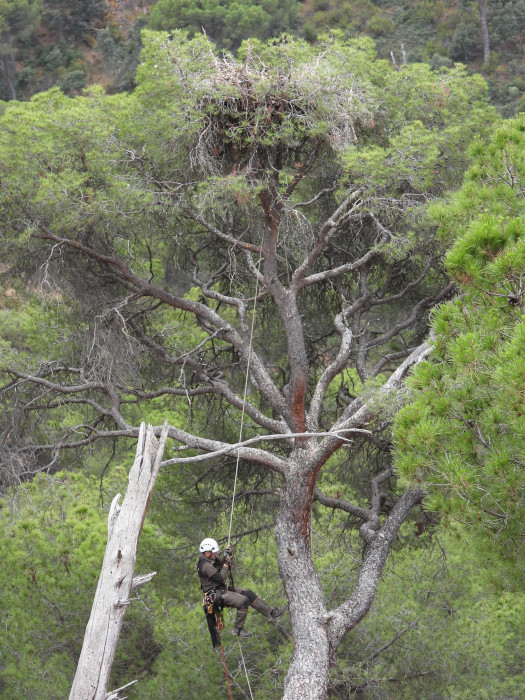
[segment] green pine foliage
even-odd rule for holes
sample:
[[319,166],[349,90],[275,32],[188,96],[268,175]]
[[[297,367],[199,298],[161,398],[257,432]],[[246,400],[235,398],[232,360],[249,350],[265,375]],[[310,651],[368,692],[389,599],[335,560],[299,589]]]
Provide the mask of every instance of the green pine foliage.
[[426,62],[437,72],[458,62],[467,64],[470,71],[480,71],[488,81],[492,100],[507,118],[524,108],[525,71],[522,56],[525,33],[525,0],[492,0],[486,3],[491,52],[490,63],[484,64],[478,0],[405,0],[395,3],[384,0],[277,0],[147,0],[123,3],[101,0],[4,0],[0,5],[0,44],[5,58],[0,71],[0,99],[25,99],[56,84],[67,94],[76,95],[91,81],[100,81],[109,92],[132,91],[141,45],[140,32],[143,27],[166,30],[185,29],[193,36],[204,32],[222,49],[236,51],[243,40],[275,38],[284,33],[294,33],[315,44],[326,33],[346,39],[364,36],[373,38],[380,56],[391,61],[391,54],[401,69],[404,63]]
[[[208,235],[181,218],[172,194],[158,189],[157,182],[186,181],[190,172],[199,173],[185,185],[184,204],[218,221],[232,205],[247,222],[257,216],[257,193],[271,173],[261,168],[256,179],[244,168],[216,168],[212,150],[225,151],[225,158],[246,158],[253,148],[287,145],[289,162],[281,169],[284,180],[294,176],[296,165],[293,147],[305,139],[334,144],[334,157],[320,158],[319,177],[305,178],[296,192],[300,202],[312,198],[341,159],[341,193],[349,186],[361,188],[372,211],[379,212],[398,234],[377,265],[378,289],[386,266],[400,264],[412,250],[410,264],[424,265],[426,240],[420,228],[423,200],[459,183],[473,131],[484,133],[495,116],[486,103],[486,88],[480,76],[468,76],[463,69],[445,70],[439,82],[428,66],[416,64],[399,73],[387,61],[377,60],[371,40],[329,41],[318,47],[294,39],[242,46],[245,62],[216,63],[210,42],[200,36],[188,42],[182,32],[172,35],[144,32],[146,45],[137,76],[139,86],[133,94],[106,95],[100,87],[92,87],[85,96],[69,99],[57,88],[33,97],[29,103],[11,103],[3,116],[0,134],[0,155],[3,164],[1,204],[9,212],[23,199],[36,217],[58,236],[74,235],[79,244],[96,242],[102,251],[108,239],[122,257],[131,256],[133,270],[163,287],[191,267],[193,252],[206,243]],[[105,305],[113,292],[111,279],[97,287],[95,263],[86,266],[73,254],[48,306],[51,320],[54,303],[59,306],[62,327],[56,352],[69,367],[76,367],[80,358],[94,375],[140,391],[142,401],[123,400],[122,409],[133,425],[144,419],[160,424],[166,416],[182,426],[199,412],[198,398],[191,404],[151,393],[166,380],[151,353],[140,352],[129,336],[119,342],[120,316]],[[27,210],[2,232],[1,253],[12,274],[23,272],[43,286],[58,284],[59,258],[51,263],[26,216]],[[152,337],[167,337],[172,353],[182,353],[205,336],[198,328],[188,326],[183,314],[150,307],[150,301],[143,297],[133,300]],[[245,64],[253,81],[252,110],[239,109],[239,89],[227,76]],[[292,119],[293,110],[268,120],[267,97],[292,101],[302,118]],[[285,238],[289,259],[302,257],[302,240],[292,220]],[[214,115],[213,149],[197,150],[201,127]],[[217,406],[226,430],[231,430],[237,418]],[[223,372],[230,377],[236,360],[228,354],[223,360]],[[274,347],[276,367],[283,357],[282,336]],[[391,201],[408,202],[406,221]],[[433,275],[419,285],[421,293],[432,291]],[[345,127],[348,113],[354,114],[354,134]],[[18,424],[20,445],[31,432]],[[305,236],[317,224],[304,218]],[[47,409],[43,403],[38,420],[44,425]],[[223,101],[224,113],[216,119],[213,112]],[[33,366],[48,358],[33,353]],[[286,84],[281,81],[284,69],[291,72]],[[312,326],[313,336],[328,332]],[[219,338],[213,340],[217,349],[225,349]],[[393,338],[392,351],[403,349]],[[226,75],[217,81],[216,70]]]
[[108,8],[105,0],[46,0],[44,7],[44,19],[47,26],[52,30],[57,31],[61,40],[65,38],[84,39],[93,33],[96,26],[101,24],[105,17]]
[[522,55],[525,21],[525,0],[504,0],[485,2],[491,50],[491,60],[487,65],[483,65],[483,49],[480,14],[477,0],[446,1],[410,0],[394,3],[387,0],[314,0],[304,3],[299,25],[301,34],[309,41],[314,42],[327,31],[337,33],[346,38],[365,34],[374,38],[379,56],[393,58],[401,70],[404,63],[427,62],[436,72],[460,62],[468,65],[470,70],[482,72],[489,82],[492,100],[507,118],[523,109],[524,71]]
[[[388,570],[384,572],[375,607],[360,626],[358,634],[348,639],[340,653],[353,661],[341,661],[338,666],[340,688],[351,698],[350,690],[368,700],[397,698],[407,700],[435,697],[457,700],[519,698],[525,678],[523,661],[525,650],[521,631],[525,623],[524,595],[511,570],[502,570],[501,562],[493,559],[485,552],[450,534],[431,535],[427,532],[416,538],[410,531],[412,526],[408,523],[400,535],[406,546],[394,552]],[[374,657],[389,641],[393,644]]]
[[475,160],[462,189],[449,203],[436,206],[432,212],[444,237],[454,243],[446,259],[448,270],[458,284],[460,294],[456,300],[443,306],[433,316],[436,350],[431,359],[416,370],[411,381],[411,402],[398,416],[395,432],[398,468],[404,476],[428,484],[431,494],[426,506],[443,514],[449,523],[461,523],[480,533],[521,571],[523,567],[525,502],[524,458],[525,420],[524,388],[525,384],[525,325],[524,321],[525,221],[522,211],[525,168],[525,118],[521,116],[497,129],[490,145],[474,149]]
[[[102,563],[107,533],[108,507],[115,493],[125,491],[127,479],[124,468],[114,466],[103,479],[72,472],[38,476],[22,488],[10,490],[0,502],[0,528],[2,634],[0,638],[0,696],[14,700],[33,698],[59,699],[68,696]],[[128,690],[130,697],[156,699],[187,696],[189,689],[205,698],[211,697],[210,688],[226,687],[221,659],[213,650],[201,604],[201,596],[195,571],[197,551],[185,549],[180,532],[171,539],[162,534],[159,510],[154,503],[142,530],[135,572],[158,571],[157,577],[140,591],[140,599],[127,610],[112,673],[111,687],[118,687],[135,678],[141,679],[138,688]],[[251,670],[257,668],[256,697],[278,697],[290,651],[288,638],[252,611],[249,625],[256,634],[245,654],[245,662]],[[276,604],[282,596],[277,578],[274,549],[267,541],[265,547],[240,547],[236,553],[238,581]],[[232,613],[225,611],[224,645],[229,667],[236,681],[247,688],[237,640],[229,635],[232,624]]]
[[204,32],[220,48],[236,50],[245,39],[256,38],[264,40],[295,29],[300,6],[297,0],[245,0],[238,2],[231,0],[159,0],[151,9],[149,28],[156,30],[165,30],[186,29],[191,36]]
[[0,95],[2,99],[12,100],[17,98],[17,62],[19,58],[19,47],[30,39],[40,20],[42,1],[38,0],[0,0]]
[[[448,534],[443,541],[448,553],[446,569],[438,546],[425,534],[416,538],[414,521],[406,525],[372,613],[340,648],[333,692],[345,697],[358,692],[365,698],[474,698],[517,697],[523,684],[523,596],[514,590],[523,504],[523,387],[525,374],[522,277],[523,269],[523,119],[499,128],[491,145],[477,145],[465,187],[450,203],[432,208],[445,246],[454,244],[446,262],[464,295],[435,314],[436,360],[422,364],[413,380],[414,401],[401,414],[396,434],[398,464],[405,477],[430,484],[430,507],[488,534],[509,563],[508,569]],[[188,153],[195,154],[195,135],[214,105],[204,102],[212,73],[210,45],[200,36],[190,43],[146,34],[147,48],[142,60],[137,94],[106,96],[99,87],[72,101],[55,88],[25,104],[10,104],[2,123],[2,205],[7,211],[21,195],[57,233],[75,234],[79,243],[110,233],[116,250],[125,254],[132,248],[134,268],[159,281],[187,266],[184,246],[169,244],[178,222],[151,183],[155,178],[188,172]],[[345,172],[382,206],[403,191],[433,196],[457,183],[467,159],[463,151],[473,132],[486,130],[494,117],[484,104],[484,82],[460,69],[443,70],[439,81],[428,66],[412,65],[402,72],[377,59],[369,39],[340,44],[325,59],[305,41],[244,45],[239,52],[244,60],[254,48],[272,68],[265,76],[277,85],[281,67],[296,60],[297,76],[326,98],[316,109],[303,102],[304,120],[267,124],[264,115],[230,122],[228,137],[241,152],[257,137],[264,144],[337,133],[333,105],[346,108],[345,78],[359,74],[363,100],[353,103],[362,140],[342,157]],[[102,560],[108,505],[115,492],[125,488],[125,471],[114,466],[103,482],[103,505],[97,478],[69,472],[25,482],[0,502],[0,601],[7,615],[0,637],[0,695],[13,700],[67,696]],[[111,687],[140,676],[140,683],[129,691],[130,698],[215,697],[226,690],[221,660],[211,648],[195,574],[195,543],[214,528],[224,532],[233,483],[216,464],[218,477],[210,489],[200,485],[207,468],[171,467],[160,475],[140,544],[137,572],[159,570],[127,615]],[[48,361],[57,345],[66,361],[84,353],[94,367],[133,387],[154,386],[160,371],[153,360],[114,343],[111,324],[104,315],[87,266],[72,269],[61,285],[34,299],[21,283],[14,296],[0,296],[0,350],[5,367],[16,359],[29,365]],[[344,598],[362,550],[350,517],[314,510],[314,548],[327,598],[335,605]],[[242,647],[255,698],[279,698],[291,649],[285,618],[276,629],[251,612],[248,627],[257,634]],[[271,603],[283,602],[273,546],[263,533],[243,539],[236,551],[236,577]],[[167,415],[174,425],[204,425],[202,407],[145,392],[142,400],[123,405],[123,413],[133,425],[145,418],[159,425]],[[187,200],[219,213],[226,199],[249,207],[250,188],[241,175],[206,173]],[[2,229],[2,258],[9,267],[22,251],[26,268],[46,285],[55,275],[19,218],[15,226]],[[195,346],[204,335],[180,313],[153,309],[149,329],[152,335],[167,333],[173,352]],[[78,422],[73,409],[47,415],[43,409],[27,432],[33,438],[43,423],[51,430]],[[228,628],[223,636],[228,665],[244,693],[247,689],[238,646]],[[332,495],[349,492],[344,468],[336,464],[320,486]],[[247,497],[235,509],[241,523],[261,524],[261,513]],[[402,222],[407,247],[417,241],[423,211],[416,207],[408,224]],[[218,407],[213,430],[236,435],[235,416]],[[105,336],[101,347],[94,347],[87,313],[96,306]],[[94,449],[84,467],[99,476],[110,456]],[[359,395],[364,388],[354,371],[342,375],[344,391]],[[180,41],[176,77],[165,56]],[[247,489],[260,486],[257,474],[246,469],[242,479]],[[376,657],[374,653],[412,622],[414,626]],[[309,69],[315,61],[324,73],[316,84]],[[288,254],[294,255],[302,242],[291,240]],[[232,358],[225,359],[225,372],[234,373]],[[400,254],[397,244],[388,253],[394,262]],[[263,486],[273,493],[279,484],[270,480]],[[272,526],[270,500],[264,525]],[[124,463],[122,447],[112,462]],[[233,105],[237,92],[222,95]],[[377,111],[373,124],[368,104]],[[188,83],[198,98],[188,96]]]
[[[38,476],[20,488],[8,492],[0,502],[0,556],[2,563],[0,579],[2,613],[2,634],[0,638],[0,695],[9,699],[43,698],[58,699],[67,696],[72,681],[101,567],[106,542],[108,507],[114,495],[125,490],[127,479],[124,469],[115,467],[102,483],[96,477],[75,473],[57,473],[52,476]],[[127,613],[113,670],[112,682],[117,687],[136,675],[148,672],[160,650],[152,635],[153,623],[145,605],[137,604]],[[161,545],[167,547],[157,529],[146,523],[141,536],[141,552],[147,552],[146,557],[139,556],[137,571],[147,572]]]
[[[450,534],[437,538],[425,532],[417,538],[413,522],[406,524],[381,585],[375,608],[339,650],[332,691],[348,696],[357,691],[366,700],[395,698],[410,700],[435,695],[457,699],[518,697],[524,680],[523,655],[524,596],[500,563]],[[0,500],[1,555],[0,585],[3,621],[0,643],[0,697],[12,700],[47,698],[58,700],[67,696],[91,606],[105,547],[108,505],[115,494],[126,488],[126,472],[114,466],[104,480],[74,473],[41,476]],[[129,698],[166,699],[195,693],[207,700],[227,693],[220,653],[213,651],[201,606],[201,596],[195,574],[196,551],[187,547],[181,530],[166,538],[166,514],[159,507],[169,474],[164,470],[140,539],[136,572],[159,571],[152,581],[140,591],[140,600],[128,608],[114,666],[111,688],[139,677],[139,683],[128,690]],[[348,515],[321,511],[313,514],[313,549],[328,599],[334,606],[344,597],[360,555],[359,537],[348,528]],[[254,636],[243,643],[243,654],[254,699],[281,698],[282,679],[291,653],[286,616],[276,628],[251,610],[247,625]],[[273,605],[282,603],[282,592],[276,572],[275,550],[270,533],[261,533],[236,547],[235,581],[251,588]],[[249,693],[238,641],[229,635],[233,612],[226,610],[222,641],[233,685]],[[332,494],[342,485],[335,481],[322,487]],[[409,626],[405,632],[381,653],[374,655]]]

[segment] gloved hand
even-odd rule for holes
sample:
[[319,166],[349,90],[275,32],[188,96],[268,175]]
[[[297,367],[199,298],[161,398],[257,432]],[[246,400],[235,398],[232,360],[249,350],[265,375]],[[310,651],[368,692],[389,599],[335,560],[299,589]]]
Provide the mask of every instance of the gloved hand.
[[228,545],[225,549],[225,561],[226,561],[231,564],[233,556],[233,551],[231,545]]

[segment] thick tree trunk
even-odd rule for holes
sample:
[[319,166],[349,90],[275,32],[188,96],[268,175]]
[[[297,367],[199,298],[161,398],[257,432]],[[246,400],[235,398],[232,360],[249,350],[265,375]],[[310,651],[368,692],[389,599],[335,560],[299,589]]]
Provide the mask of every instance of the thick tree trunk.
[[339,608],[327,612],[320,580],[312,560],[311,541],[311,510],[317,470],[308,459],[308,451],[298,449],[291,457],[281,493],[280,507],[275,530],[280,575],[288,598],[294,646],[289,669],[285,680],[283,700],[324,700],[327,696],[330,665],[343,636],[359,623],[369,611],[375,597],[381,574],[390,549],[401,526],[414,506],[423,499],[422,489],[408,489],[400,499],[382,525],[378,515],[371,513],[360,530],[365,549],[359,572],[349,597]]
[[108,518],[108,539],[102,568],[70,696],[70,700],[107,700],[119,697],[118,691],[107,693],[107,687],[122,623],[132,589],[151,579],[154,574],[133,578],[138,542],[147,508],[160,466],[168,430],[167,422],[164,426],[159,444],[156,439],[152,427],[141,423],[135,460],[129,474],[129,485],[122,506],[118,505],[120,493],[113,499]]
[[320,700],[326,697],[329,666],[329,649],[327,627],[322,621],[325,613],[321,583],[312,561],[310,521],[314,477],[308,478],[300,467],[292,462],[282,490],[280,508],[275,529],[280,573],[290,605],[290,615],[294,645],[291,662],[285,681],[283,700]]
[[484,58],[483,61],[486,65],[490,60],[490,44],[485,0],[478,0],[478,4],[479,8],[482,32],[483,44],[483,54]]
[[1,36],[1,63],[7,85],[9,92],[9,98],[12,100],[16,100],[16,91],[15,87],[16,73],[16,65],[13,45],[11,36],[8,32],[4,32]]

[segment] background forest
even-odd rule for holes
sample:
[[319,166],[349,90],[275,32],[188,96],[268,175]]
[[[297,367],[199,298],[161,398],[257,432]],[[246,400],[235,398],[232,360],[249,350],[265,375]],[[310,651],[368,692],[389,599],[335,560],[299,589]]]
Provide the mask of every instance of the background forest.
[[[367,547],[354,503],[373,511],[372,481],[385,473],[377,520],[384,525],[407,491],[424,490],[395,536],[370,613],[342,640],[330,671],[327,697],[519,700],[525,685],[524,501],[525,383],[525,220],[524,211],[525,143],[523,50],[525,2],[275,2],[185,1],[134,2],[0,1],[0,183],[0,696],[10,700],[64,698],[69,692],[104,553],[109,504],[116,493],[125,491],[139,421],[170,425],[210,441],[237,442],[240,418],[235,399],[244,385],[243,353],[193,308],[206,309],[241,334],[255,317],[254,345],[285,400],[294,387],[283,330],[266,295],[243,316],[230,299],[257,299],[255,252],[261,233],[256,204],[266,189],[289,199],[280,225],[279,276],[290,284],[317,223],[339,211],[342,221],[312,271],[312,288],[299,297],[312,380],[307,391],[311,403],[340,346],[332,321],[341,309],[354,345],[327,386],[318,429],[326,430],[354,404],[374,406],[364,426],[370,431],[332,454],[320,474],[311,509],[311,549],[327,609],[337,608],[356,584]],[[226,542],[236,461],[230,453],[205,462],[166,465],[161,471],[142,532],[136,570],[159,572],[127,612],[112,676],[111,688],[139,679],[129,698],[228,697],[222,662],[210,644],[195,568],[199,540],[209,535]],[[276,606],[286,601],[274,535],[282,477],[249,460],[241,460],[233,534],[236,579]],[[252,611],[247,625],[254,635],[242,645],[226,631],[223,638],[234,698],[280,698],[292,653],[293,626],[288,615],[274,625]],[[257,436],[278,428],[279,415],[252,379],[247,436]],[[399,366],[427,337],[433,349],[382,404],[377,397]],[[234,111],[242,80],[248,78],[264,109],[243,104],[244,118]],[[118,258],[135,279],[104,266],[103,256]],[[176,458],[182,443],[173,432],[166,451]],[[286,447],[266,446],[276,460],[289,457]],[[490,53],[483,35],[482,10],[486,11]],[[293,105],[293,118],[282,117],[286,97]],[[163,292],[181,300],[178,307],[168,304]],[[282,106],[268,108],[268,95]]]
[[[170,30],[184,27],[192,35],[204,31],[221,48],[236,51],[243,40],[252,37],[267,39],[288,31],[313,43],[324,33],[347,38],[365,35],[374,39],[380,57],[395,59],[399,66],[406,62],[428,62],[434,69],[462,62],[473,71],[481,72],[488,82],[491,98],[505,118],[524,110],[525,70],[523,51],[525,36],[525,0],[441,0],[437,1],[415,0],[393,3],[383,0],[307,0],[303,3],[292,0],[165,0],[45,0],[5,0],[0,7],[0,100],[25,99],[39,91],[58,84],[66,94],[76,95],[87,85],[97,82],[112,92],[132,89],[141,47],[140,31],[145,27]],[[481,8],[486,18],[483,32]]]

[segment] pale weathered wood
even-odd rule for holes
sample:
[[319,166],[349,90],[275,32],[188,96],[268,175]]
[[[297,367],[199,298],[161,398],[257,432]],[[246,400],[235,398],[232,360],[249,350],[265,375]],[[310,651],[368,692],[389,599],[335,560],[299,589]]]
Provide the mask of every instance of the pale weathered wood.
[[151,579],[154,573],[133,578],[138,542],[150,497],[152,493],[162,458],[168,430],[166,421],[158,444],[151,425],[141,424],[135,460],[129,474],[129,483],[123,503],[119,506],[120,493],[113,498],[108,517],[108,539],[100,576],[85,637],[70,695],[70,700],[106,700],[120,697],[118,692],[132,683],[108,693],[107,686],[123,619],[127,606],[133,599],[130,595],[132,589]]

